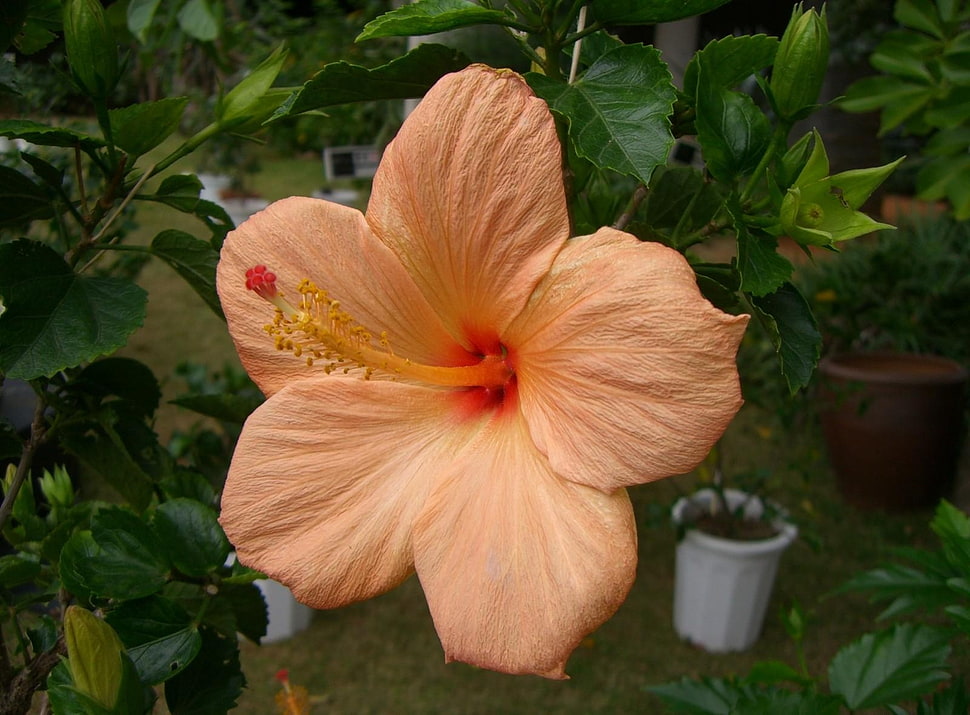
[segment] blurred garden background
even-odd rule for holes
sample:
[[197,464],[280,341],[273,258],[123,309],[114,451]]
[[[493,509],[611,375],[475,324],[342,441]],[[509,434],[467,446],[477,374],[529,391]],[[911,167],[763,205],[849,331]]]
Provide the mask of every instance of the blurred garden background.
[[[819,377],[793,396],[778,369],[771,337],[753,323],[738,355],[746,404],[722,440],[717,468],[732,482],[782,505],[801,532],[782,559],[762,636],[743,653],[712,654],[681,640],[672,626],[674,555],[679,535],[669,518],[674,500],[712,482],[714,464],[706,463],[693,473],[632,489],[640,542],[637,582],[617,614],[582,643],[568,663],[568,682],[495,674],[445,660],[417,579],[381,597],[339,610],[315,612],[308,628],[283,641],[261,645],[241,643],[241,665],[247,681],[236,713],[274,713],[279,670],[308,691],[313,713],[655,713],[664,707],[649,687],[677,679],[742,675],[760,661],[787,661],[822,677],[835,653],[873,629],[885,605],[871,603],[866,593],[835,593],[849,578],[892,560],[900,548],[937,548],[938,536],[930,527],[935,505],[885,511],[847,502],[836,480],[819,424]],[[970,366],[970,230],[961,196],[948,194],[940,177],[918,178],[937,150],[929,124],[880,125],[879,107],[854,96],[857,112],[832,103],[809,120],[825,137],[833,172],[908,158],[865,207],[876,218],[899,226],[898,232],[879,232],[839,246],[842,254],[783,242],[782,250],[796,266],[794,280],[818,316],[824,354],[854,348],[931,352]],[[404,37],[354,43],[363,26],[393,6],[386,0],[196,0],[155,3],[105,2],[106,17],[125,47],[127,72],[110,99],[114,107],[184,95],[189,101],[178,132],[148,152],[148,164],[170,155],[184,138],[203,130],[217,98],[284,42],[288,51],[274,86],[295,89],[325,66],[338,60],[373,68],[388,63],[408,49]],[[225,391],[257,401],[259,397],[241,369],[223,320],[163,261],[149,261],[146,253],[118,251],[109,256],[113,268],[133,277],[149,293],[144,325],[116,355],[145,362],[160,379],[161,397],[152,425],[174,458],[202,471],[224,475],[239,425],[216,410],[189,410],[199,396]],[[318,195],[365,208],[369,184],[368,167],[334,167],[332,154],[363,147],[379,152],[404,120],[404,101],[346,103],[272,124],[251,136],[221,135],[173,166],[222,188],[214,203],[242,197],[254,208],[290,195]],[[39,120],[85,132],[98,124],[85,97],[62,71],[64,44],[57,40],[36,51],[12,50],[0,67],[0,118]],[[878,0],[831,0],[826,6],[832,48],[823,104],[844,95],[850,83],[888,68],[867,62],[882,38],[903,28],[892,4]],[[733,33],[783,33],[794,2],[732,0],[690,26],[697,46]],[[127,244],[148,246],[161,229],[198,232],[198,217],[157,203],[124,214],[116,225]],[[435,37],[477,61],[527,71],[511,40],[496,28],[473,28]],[[962,510],[970,509],[970,459],[965,448],[943,494]],[[714,239],[695,249],[696,261],[732,261],[736,243]],[[965,636],[952,640],[952,673],[970,675],[970,647]],[[806,620],[801,650],[787,630],[784,615],[796,607]],[[8,139],[0,162],[22,170],[25,144]],[[628,43],[655,41],[656,28],[616,28]],[[129,6],[153,6],[150,22],[133,32]],[[60,4],[30,3],[37,46],[43,44],[43,6]],[[961,61],[970,55],[965,20],[953,42]],[[115,498],[93,480],[80,486],[85,498]],[[73,169],[43,149],[39,153],[73,183]],[[910,5],[926,12],[949,3],[914,0]],[[916,67],[908,76],[927,82]],[[959,131],[968,131],[965,111]]]

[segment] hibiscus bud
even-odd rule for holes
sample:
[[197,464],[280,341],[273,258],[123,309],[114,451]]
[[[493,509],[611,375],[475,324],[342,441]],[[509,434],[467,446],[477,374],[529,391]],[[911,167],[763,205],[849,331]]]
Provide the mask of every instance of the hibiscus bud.
[[76,689],[108,710],[113,710],[118,700],[124,678],[123,645],[112,627],[89,611],[79,606],[69,606],[64,618],[64,629],[70,669]]
[[784,121],[793,121],[805,117],[817,103],[827,69],[829,52],[829,39],[824,7],[821,16],[813,9],[803,13],[800,4],[794,8],[792,17],[782,37],[774,62],[770,84],[775,109]]
[[233,124],[234,129],[238,123],[252,119],[257,115],[266,115],[258,117],[261,122],[283,102],[280,97],[276,104],[268,108],[263,101],[277,77],[287,56],[285,49],[281,45],[230,91],[225,96],[217,109],[217,114],[222,124]]
[[82,89],[96,99],[104,99],[114,88],[119,78],[119,66],[117,48],[101,4],[99,0],[66,0],[63,10],[63,23],[66,52],[74,79]]

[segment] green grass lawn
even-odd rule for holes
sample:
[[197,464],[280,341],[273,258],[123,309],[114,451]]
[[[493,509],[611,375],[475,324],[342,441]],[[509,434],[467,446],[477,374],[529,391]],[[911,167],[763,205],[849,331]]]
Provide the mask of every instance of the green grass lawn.
[[[794,650],[777,619],[778,610],[797,601],[812,618],[806,645],[810,669],[820,674],[838,648],[872,628],[877,609],[858,596],[828,596],[853,573],[883,563],[892,547],[934,543],[927,526],[931,514],[888,515],[856,512],[839,499],[810,420],[803,428],[765,438],[757,431],[762,415],[747,407],[726,438],[729,470],[772,468],[772,495],[792,511],[804,534],[784,556],[763,636],[749,653],[713,656],[679,641],[671,624],[675,534],[660,517],[678,494],[689,491],[695,477],[688,475],[631,490],[640,526],[640,561],[637,581],[621,610],[581,645],[568,664],[569,682],[555,682],[533,677],[504,676],[459,664],[446,665],[421,590],[414,577],[393,593],[337,611],[316,613],[310,628],[292,641],[260,647],[243,644],[243,664],[249,683],[237,712],[263,715],[274,712],[275,672],[286,667],[293,683],[306,686],[314,698],[314,713],[658,713],[659,704],[644,687],[685,676],[743,673],[757,659],[781,659],[794,663]],[[121,353],[144,360],[161,376],[169,376],[180,361],[190,360],[218,368],[237,361],[224,325],[168,267],[155,260],[145,269],[141,281],[151,297],[145,326]],[[314,159],[266,163],[252,184],[271,199],[293,194],[309,194],[321,184],[320,163]],[[202,226],[171,211],[150,206],[140,214],[140,240],[148,240],[164,228],[182,228],[203,236]],[[163,436],[173,428],[189,424],[197,418],[166,405],[157,423]],[[165,398],[171,398],[183,387],[169,377],[164,384]],[[970,656],[965,645],[955,657],[970,673]]]

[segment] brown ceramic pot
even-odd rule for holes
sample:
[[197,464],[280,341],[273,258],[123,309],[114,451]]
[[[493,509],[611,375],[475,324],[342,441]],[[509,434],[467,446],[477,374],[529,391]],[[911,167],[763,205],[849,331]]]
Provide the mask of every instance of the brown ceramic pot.
[[830,459],[840,490],[847,501],[860,508],[899,511],[933,507],[952,487],[964,433],[964,392],[968,372],[958,363],[937,356],[891,353],[851,353],[823,359],[820,364],[821,423]]

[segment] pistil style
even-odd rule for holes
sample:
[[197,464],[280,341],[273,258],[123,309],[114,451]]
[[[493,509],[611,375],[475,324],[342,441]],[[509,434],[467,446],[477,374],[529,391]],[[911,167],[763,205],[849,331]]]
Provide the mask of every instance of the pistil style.
[[481,387],[500,390],[513,378],[514,372],[508,363],[506,354],[483,355],[478,363],[454,366],[420,364],[395,354],[390,347],[386,333],[381,333],[376,342],[371,331],[357,323],[352,316],[341,308],[340,303],[307,279],[302,280],[297,289],[301,297],[298,307],[291,305],[277,288],[275,274],[261,264],[246,270],[246,287],[277,308],[273,321],[265,326],[266,332],[273,338],[277,349],[290,351],[297,357],[304,357],[308,368],[320,362],[327,375],[337,370],[347,373],[355,369],[362,369],[367,380],[377,371],[442,387]]

